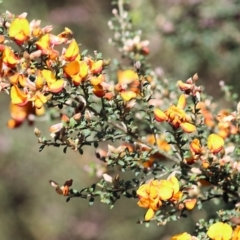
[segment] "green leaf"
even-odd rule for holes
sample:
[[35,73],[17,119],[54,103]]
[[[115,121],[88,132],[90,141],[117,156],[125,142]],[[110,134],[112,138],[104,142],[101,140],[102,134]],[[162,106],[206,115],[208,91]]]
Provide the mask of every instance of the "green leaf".
[[94,192],[96,188],[96,184],[92,184],[92,185],[89,190],[91,191],[89,192]]
[[77,122],[72,118],[70,118],[69,125],[69,127],[73,128],[76,124]]
[[124,161],[120,160],[119,159],[118,163],[120,166],[124,166],[125,165]]
[[44,149],[45,145],[41,145],[39,148],[39,152],[40,152]]
[[98,53],[96,59],[97,57],[97,61],[98,60],[102,59],[102,53]]
[[86,56],[86,55],[88,51],[87,49],[85,50],[81,53],[81,56]]

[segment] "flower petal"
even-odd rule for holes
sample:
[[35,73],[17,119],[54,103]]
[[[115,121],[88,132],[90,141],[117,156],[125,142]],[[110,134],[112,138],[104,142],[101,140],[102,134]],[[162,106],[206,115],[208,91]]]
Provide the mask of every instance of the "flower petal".
[[217,153],[221,151],[222,150],[224,145],[224,141],[222,137],[216,134],[210,134],[207,140],[207,145],[209,149],[212,153]]
[[191,210],[194,208],[197,202],[197,199],[195,198],[191,199],[186,199],[184,202],[186,209]]
[[184,109],[186,105],[186,99],[184,94],[182,94],[179,98],[177,105],[177,108]]
[[145,221],[149,221],[154,217],[155,213],[153,209],[149,208],[146,214],[145,215]]
[[131,91],[124,91],[120,93],[120,95],[123,99],[125,101],[129,101],[133,99],[134,98],[136,98],[137,94],[135,92]]
[[61,92],[64,86],[65,82],[64,80],[57,80],[57,81],[50,85],[49,87],[49,91],[53,93],[57,93]]
[[183,131],[187,133],[191,133],[195,131],[196,131],[196,126],[192,124],[187,122],[184,122],[180,124],[180,126],[183,130]]
[[11,100],[12,104],[16,104],[20,106],[21,106],[25,105],[28,101],[27,102],[28,98],[27,94],[26,94],[20,90],[17,86],[16,87],[15,85],[11,87],[11,93],[10,91]]
[[232,228],[229,224],[221,222],[217,222],[217,223],[211,225],[209,229],[208,230],[207,234],[209,238],[214,239],[220,239],[219,236],[221,236],[221,239],[226,240],[230,240],[231,238],[232,232]]
[[168,118],[166,114],[162,111],[159,109],[154,109],[154,116],[156,121],[161,122],[166,121]]

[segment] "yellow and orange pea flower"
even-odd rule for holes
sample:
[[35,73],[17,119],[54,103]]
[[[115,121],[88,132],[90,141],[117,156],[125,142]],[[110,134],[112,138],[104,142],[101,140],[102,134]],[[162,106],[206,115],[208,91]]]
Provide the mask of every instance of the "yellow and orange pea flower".
[[124,101],[127,102],[131,100],[136,98],[140,93],[140,83],[138,75],[134,70],[129,69],[127,70],[119,70],[117,74],[118,79],[118,83],[115,87],[115,90],[119,92]]
[[15,68],[16,66],[20,61],[20,59],[16,56],[11,48],[7,46],[4,46],[3,52],[2,55],[2,62],[6,67],[11,68]]
[[235,120],[235,116],[232,116],[232,115],[228,110],[224,109],[218,113],[217,120],[220,122],[217,125],[218,131],[218,135],[219,135],[224,139],[231,135],[234,135],[238,133],[238,127],[233,124],[232,121],[233,120]]
[[64,72],[68,78],[70,78],[74,85],[77,86],[79,85],[88,78],[88,74],[89,68],[88,64],[84,61],[75,60],[71,62],[66,64],[63,69],[64,69]]
[[203,115],[204,119],[205,126],[206,124],[207,126],[212,128],[213,126],[214,128],[215,123],[214,118],[211,112],[209,111],[207,106],[205,102],[198,102],[196,108],[199,109],[200,109],[200,113]]
[[196,131],[196,126],[191,123],[191,117],[185,113],[184,109],[186,105],[186,100],[185,95],[181,95],[179,98],[177,105],[178,106],[173,105],[163,112],[163,111],[157,108],[154,110],[154,114],[155,120],[159,122],[163,122],[165,121],[170,123],[173,127],[177,129],[177,128],[181,127],[184,132],[191,133],[195,131]]
[[39,109],[35,108],[31,102],[29,102],[23,106],[19,106],[15,104],[10,103],[10,112],[11,118],[12,119],[8,120],[7,126],[12,129],[21,126],[24,122],[24,121],[28,120],[28,123],[31,125],[33,122],[33,118],[31,118],[31,115],[35,115],[39,116],[44,115],[45,112],[44,107],[43,107]]
[[[44,94],[44,93],[37,89],[38,88],[43,85],[43,79],[42,81],[41,77],[45,79],[46,84],[46,88],[45,92],[57,93],[61,92],[63,88],[65,83],[64,80],[56,80],[56,79],[52,71],[48,70],[42,70],[41,75],[43,76],[37,76],[36,78],[37,84],[33,84],[32,89],[28,88],[27,90],[23,90],[18,87],[15,83],[11,88],[10,94],[11,100],[12,103],[21,106],[23,106],[29,102],[34,102],[35,107],[41,109],[46,102],[47,102],[47,98]],[[17,80],[20,85],[24,85],[28,82],[25,79],[20,76],[18,76]],[[12,81],[12,82],[15,81],[15,75]]]
[[206,152],[208,155],[208,151],[209,151],[214,154],[216,154],[220,152],[224,147],[224,141],[222,137],[217,134],[210,134],[207,139],[207,148],[202,146],[199,139],[195,138],[189,143],[191,155],[187,158],[185,159],[186,163],[191,165],[192,164],[196,162],[196,161],[200,159],[204,168],[208,168],[209,167],[209,163],[204,156]]
[[145,184],[141,185],[137,191],[137,195],[139,196],[138,206],[145,208],[149,208],[145,216],[145,220],[147,221],[151,220],[154,216],[156,211],[163,205],[162,201],[166,201],[171,200],[176,201],[180,199],[182,195],[183,194],[179,194],[179,189],[180,189],[178,180],[175,176],[171,176],[169,180],[152,180],[148,182]]
[[30,25],[27,19],[23,17],[19,16],[12,21],[10,26],[8,30],[9,36],[14,39],[15,42],[19,44],[22,44],[29,39],[30,35]]
[[75,60],[79,60],[80,58],[80,50],[78,44],[75,39],[72,39],[66,50],[63,55],[63,59],[68,62],[71,62]]
[[222,137],[217,134],[210,134],[208,137],[207,142],[207,146],[211,153],[215,154],[219,152],[223,149],[224,145],[224,141]]

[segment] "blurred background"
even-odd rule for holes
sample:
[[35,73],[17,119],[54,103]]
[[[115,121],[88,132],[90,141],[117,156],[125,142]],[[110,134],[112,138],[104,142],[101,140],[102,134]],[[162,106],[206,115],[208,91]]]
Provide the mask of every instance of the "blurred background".
[[[33,133],[33,127],[25,125],[15,130],[6,129],[6,123],[10,116],[8,107],[9,103],[8,97],[3,92],[0,96],[1,111],[0,132],[0,233],[0,240],[16,239],[21,240],[68,240],[81,239],[86,240],[107,239],[167,239],[175,233],[183,231],[183,225],[174,223],[164,227],[158,227],[153,224],[148,228],[134,223],[145,213],[145,209],[140,209],[136,204],[136,200],[121,199],[111,211],[108,206],[97,202],[90,208],[85,200],[73,199],[67,204],[64,197],[58,196],[47,182],[51,179],[63,184],[67,179],[74,178],[74,188],[80,189],[93,183],[97,180],[82,169],[91,162],[97,162],[93,149],[86,149],[84,156],[69,151],[64,155],[60,149],[46,148],[40,154],[38,150],[39,146]],[[143,30],[143,39],[149,39],[151,52],[149,60],[154,68],[159,68],[166,77],[175,81],[180,79],[185,80],[197,72],[200,77],[201,82],[206,88],[207,92],[220,99],[221,95],[218,81],[223,80],[232,85],[237,93],[240,88],[239,80],[240,58],[240,0],[227,0],[140,0],[131,2],[131,14],[135,28]],[[111,16],[111,1],[79,0],[43,1],[29,0],[4,0],[0,6],[2,14],[7,10],[15,14],[28,12],[28,19],[42,19],[42,26],[54,25],[54,33],[60,32],[66,26],[73,30],[77,41],[82,44],[81,50],[88,49],[90,54],[95,50],[100,50],[105,58],[112,58],[118,56],[116,49],[108,45],[108,40],[111,36],[111,32],[106,25]],[[185,231],[190,230],[197,218],[206,217],[206,212],[196,210],[191,219],[182,220]],[[46,135],[51,122],[36,122],[37,127]],[[213,205],[208,205],[208,209],[212,209]]]

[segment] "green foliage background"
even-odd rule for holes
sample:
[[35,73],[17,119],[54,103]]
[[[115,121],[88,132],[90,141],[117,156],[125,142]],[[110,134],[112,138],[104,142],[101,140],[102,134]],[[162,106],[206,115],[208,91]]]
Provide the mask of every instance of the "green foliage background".
[[[54,148],[44,149],[43,153],[38,153],[38,145],[33,132],[33,128],[25,125],[21,128],[16,130],[10,130],[6,128],[6,123],[9,117],[8,105],[9,101],[7,96],[1,93],[0,98],[1,109],[0,134],[0,193],[1,197],[0,206],[0,239],[35,239],[39,240],[72,239],[168,239],[173,234],[183,230],[177,223],[162,228],[152,225],[150,230],[134,223],[143,215],[145,211],[136,205],[136,200],[121,199],[111,211],[107,206],[97,203],[90,208],[87,202],[77,199],[72,199],[67,205],[63,197],[59,197],[49,185],[48,180],[52,179],[62,184],[66,179],[73,178],[75,189],[90,185],[96,180],[83,171],[83,167],[91,162],[97,162],[93,149],[87,149],[84,156],[69,151],[66,155]],[[197,72],[209,93],[219,96],[218,81],[224,80],[234,85],[238,92],[240,37],[239,29],[240,11],[240,1],[226,0],[211,0],[207,1],[199,0],[156,0],[146,1],[140,0],[131,2],[132,11],[131,15],[136,29],[142,29],[144,38],[150,40],[151,54],[149,58],[154,68],[158,68],[158,72],[167,76],[175,81],[179,79],[185,79]],[[54,33],[58,33],[66,26],[73,30],[76,38],[82,45],[82,49],[89,49],[89,54],[94,50],[102,51],[105,58],[118,57],[116,49],[108,45],[108,39],[112,35],[106,23],[111,16],[111,1],[77,0],[46,1],[25,0],[19,1],[7,0],[0,5],[2,14],[6,9],[16,14],[28,11],[28,19],[42,19],[42,26],[52,24],[54,28]],[[206,217],[206,212],[198,211],[190,218],[182,221],[185,231],[190,230],[194,220],[200,217]],[[37,122],[36,125],[47,133],[51,122]]]

